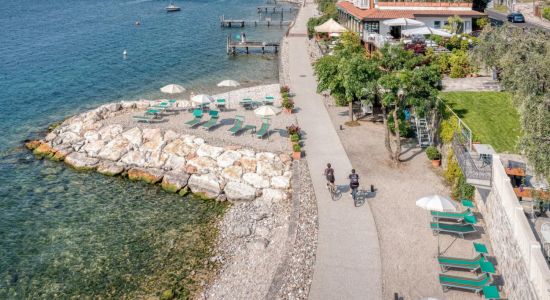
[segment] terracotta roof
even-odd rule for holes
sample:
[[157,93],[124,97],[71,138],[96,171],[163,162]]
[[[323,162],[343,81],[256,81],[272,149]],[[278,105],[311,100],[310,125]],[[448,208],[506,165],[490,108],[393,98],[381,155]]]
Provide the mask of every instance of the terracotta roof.
[[463,7],[470,8],[472,7],[472,3],[459,2],[382,2],[378,1],[378,6],[395,7]]
[[[361,9],[354,6],[351,2],[343,1],[336,4],[341,9],[347,12],[356,18],[361,20],[368,19],[379,19],[408,18],[414,18],[417,16],[451,16],[455,15],[462,16],[482,16],[485,14],[471,10],[428,10],[395,10],[365,9]],[[402,4],[406,2],[398,2]]]

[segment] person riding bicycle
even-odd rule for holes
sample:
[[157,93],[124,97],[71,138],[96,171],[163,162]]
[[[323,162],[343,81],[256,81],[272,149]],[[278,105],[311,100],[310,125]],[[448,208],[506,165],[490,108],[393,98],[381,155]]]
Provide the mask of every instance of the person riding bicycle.
[[334,169],[332,168],[330,162],[329,164],[328,162],[327,167],[324,172],[325,178],[326,176],[327,184],[328,185],[330,184],[333,188],[334,186],[335,178],[334,173]]
[[354,199],[356,194],[359,186],[359,175],[357,174],[356,173],[355,169],[352,169],[351,172],[350,176],[349,174],[350,184],[351,194]]

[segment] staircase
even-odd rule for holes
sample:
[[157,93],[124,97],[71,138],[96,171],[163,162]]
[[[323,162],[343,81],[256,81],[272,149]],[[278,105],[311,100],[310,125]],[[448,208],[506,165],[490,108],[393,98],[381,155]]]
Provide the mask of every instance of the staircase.
[[422,147],[427,147],[431,145],[431,138],[430,133],[428,127],[427,120],[424,118],[415,118],[416,132],[419,146]]

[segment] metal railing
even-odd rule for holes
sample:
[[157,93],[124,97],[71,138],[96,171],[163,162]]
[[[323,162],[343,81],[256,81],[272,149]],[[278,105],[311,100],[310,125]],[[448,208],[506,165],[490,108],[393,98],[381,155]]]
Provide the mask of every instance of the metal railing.
[[455,155],[461,169],[466,179],[482,180],[486,180],[490,182],[492,178],[492,167],[478,168],[471,156],[465,145],[461,141],[459,136],[456,133],[453,138],[452,145],[453,151]]

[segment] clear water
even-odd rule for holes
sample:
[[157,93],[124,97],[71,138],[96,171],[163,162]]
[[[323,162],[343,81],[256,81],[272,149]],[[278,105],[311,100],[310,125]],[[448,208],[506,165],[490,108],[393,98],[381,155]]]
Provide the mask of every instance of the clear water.
[[[169,1],[62,0],[1,0],[0,5],[0,79],[0,174],[0,298],[61,298],[94,296],[120,298],[148,294],[190,282],[186,277],[208,253],[211,224],[222,208],[217,204],[168,194],[155,187],[88,172],[76,172],[59,163],[35,160],[31,154],[22,148],[22,140],[39,136],[48,125],[74,114],[107,102],[145,97],[161,97],[158,89],[165,84],[178,83],[195,92],[216,91],[215,84],[229,77],[247,85],[278,81],[277,59],[271,55],[240,55],[232,57],[226,55],[225,42],[227,34],[235,35],[244,30],[220,28],[219,16],[223,14],[228,18],[258,18],[255,6],[265,4],[264,0],[204,0],[176,1],[183,11],[169,14],[163,10]],[[286,28],[246,27],[247,39],[279,40]],[[125,48],[128,54],[125,60],[122,53]],[[133,25],[138,19],[142,26]]]

